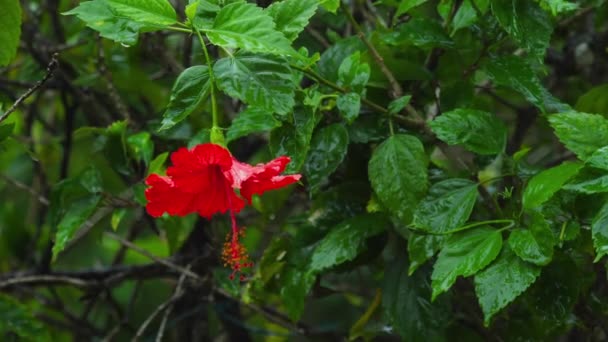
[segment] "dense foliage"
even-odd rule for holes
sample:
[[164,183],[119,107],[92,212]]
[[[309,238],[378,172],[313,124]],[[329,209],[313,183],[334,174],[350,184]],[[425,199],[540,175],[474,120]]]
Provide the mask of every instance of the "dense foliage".
[[267,1],[223,0],[0,0],[0,335],[2,340],[62,341],[75,340],[312,340],[401,339],[408,341],[475,340],[606,340],[608,336],[608,55],[608,3],[602,0],[291,0]]

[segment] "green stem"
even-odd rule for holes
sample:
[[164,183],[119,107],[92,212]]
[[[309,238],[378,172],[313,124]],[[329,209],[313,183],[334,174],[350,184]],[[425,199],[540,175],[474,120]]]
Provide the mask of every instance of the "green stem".
[[188,33],[192,33],[192,30],[190,29],[180,27],[170,26],[166,28],[172,31]]
[[[308,69],[302,68],[296,65],[290,65],[292,69],[296,69],[296,70],[300,71],[310,78],[317,81],[319,83],[328,86],[334,90],[344,94],[348,93],[347,90],[332,82],[324,78],[312,70]],[[373,102],[364,98],[360,101],[369,107],[383,114],[387,114],[388,110],[380,105]]]
[[218,116],[216,96],[215,85],[216,87],[216,80],[214,75],[213,68],[209,54],[207,50],[205,42],[203,37],[198,29],[195,29],[197,35],[201,44],[202,48],[208,68],[210,85],[210,91],[212,110],[212,127],[219,127],[218,121],[219,122]]

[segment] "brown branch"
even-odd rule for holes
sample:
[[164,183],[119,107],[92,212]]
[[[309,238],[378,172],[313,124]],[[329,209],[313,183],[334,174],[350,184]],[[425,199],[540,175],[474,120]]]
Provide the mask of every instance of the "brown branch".
[[381,71],[385,76],[389,82],[391,89],[391,96],[393,99],[401,97],[403,94],[403,90],[401,86],[393,74],[388,68],[384,62],[383,58],[378,52],[370,41],[366,38],[365,34],[360,26],[355,19],[350,11],[342,1],[340,3],[340,7],[356,31],[358,36],[365,45],[380,68]]
[[198,281],[203,280],[200,276],[186,268],[185,268],[165,259],[160,258],[154,255],[140,247],[132,243],[113,233],[109,232],[105,232],[104,235],[110,238],[119,242],[125,246],[149,258],[154,261],[178,272],[186,275]]
[[179,273],[167,268],[163,265],[159,263],[149,263],[151,264],[128,266],[124,265],[95,270],[71,271],[53,271],[52,273],[24,272],[11,273],[0,276],[0,290],[5,289],[9,289],[17,286],[22,287],[29,286],[31,287],[38,286],[66,285],[84,289],[105,286],[113,286],[127,279],[144,279],[158,277],[174,276]]
[[[171,313],[173,309],[175,302],[181,298],[184,294],[183,287],[186,274],[184,272],[180,278],[177,285],[175,292],[171,298],[171,302],[165,311],[156,336],[156,342],[161,342],[164,334],[166,324]],[[190,265],[186,268],[190,270]]]
[[105,83],[106,89],[108,94],[114,105],[116,109],[121,115],[128,123],[132,123],[132,119],[127,108],[112,81],[112,73],[108,68],[106,62],[105,53],[101,36],[98,35],[97,40],[98,56],[98,71],[102,77],[103,83]]
[[41,194],[31,187],[27,185],[9,177],[3,174],[0,174],[0,178],[4,179],[7,182],[11,184],[17,188],[20,189],[24,190],[28,192],[38,200],[38,202],[39,202],[45,206],[48,206],[50,202],[49,201],[46,197]]
[[[164,332],[164,325],[166,324],[166,320],[168,316],[167,312],[169,312],[172,308],[174,303],[182,297],[184,293],[182,289],[187,273],[183,272],[180,277],[176,289],[174,293],[168,300],[164,302],[155,309],[146,319],[140,326],[132,340],[136,341],[140,339],[148,326],[154,319],[157,315],[164,311],[165,311],[165,318],[164,316],[156,340],[158,341],[162,340],[162,336]],[[190,271],[190,265],[184,270]]]
[[286,328],[291,331],[302,335],[306,335],[308,328],[300,325],[292,323],[289,318],[282,314],[274,310],[268,308],[264,308],[252,303],[244,302],[238,298],[235,298],[229,293],[223,289],[219,288],[215,288],[214,291],[216,295],[220,295],[224,297],[230,298],[238,302],[243,306],[262,316],[271,322]]
[[10,114],[16,110],[18,106],[36,91],[40,89],[53,75],[58,66],[57,53],[52,55],[51,60],[47,66],[46,72],[45,76],[32,87],[30,88],[14,102],[14,103],[5,113],[0,116],[0,123],[8,118]]

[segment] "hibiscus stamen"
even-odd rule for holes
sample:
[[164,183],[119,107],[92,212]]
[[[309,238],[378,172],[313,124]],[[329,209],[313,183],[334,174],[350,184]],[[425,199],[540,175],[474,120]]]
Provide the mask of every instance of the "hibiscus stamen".
[[[222,253],[222,259],[225,267],[229,267],[233,270],[229,277],[232,281],[238,272],[240,281],[246,281],[246,276],[242,273],[244,268],[250,268],[254,265],[250,260],[246,249],[244,245],[238,240],[245,235],[245,228],[239,229],[234,211],[230,209],[229,212],[231,220],[231,232],[227,236]],[[233,190],[226,188],[226,192]],[[228,196],[229,204],[231,200],[229,195]]]

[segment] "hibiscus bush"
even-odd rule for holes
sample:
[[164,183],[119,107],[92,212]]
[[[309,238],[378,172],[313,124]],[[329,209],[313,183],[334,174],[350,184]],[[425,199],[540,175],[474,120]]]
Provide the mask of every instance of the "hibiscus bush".
[[153,340],[157,341],[262,340],[332,341],[341,340],[469,341],[554,340],[601,341],[608,337],[608,2],[601,0],[33,0],[0,0],[0,338],[9,341]]

